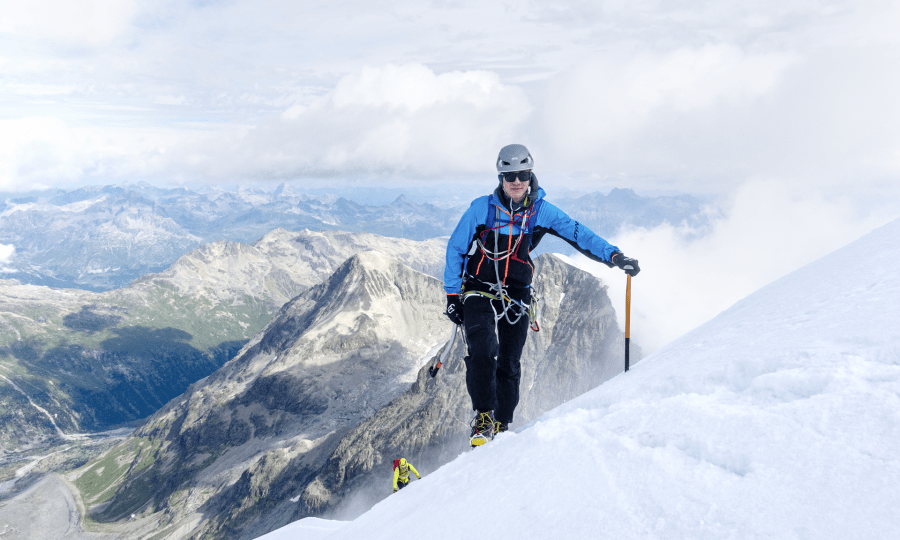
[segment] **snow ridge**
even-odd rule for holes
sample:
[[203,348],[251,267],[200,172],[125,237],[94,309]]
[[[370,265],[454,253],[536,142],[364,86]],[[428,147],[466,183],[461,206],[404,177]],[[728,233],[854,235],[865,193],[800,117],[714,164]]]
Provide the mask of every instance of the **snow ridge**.
[[433,539],[468,537],[472,524],[468,517],[487,510],[498,519],[491,538],[807,538],[893,538],[900,525],[896,507],[900,497],[900,291],[900,223],[899,219],[752,294],[712,320],[651,355],[630,371],[559,407],[516,432],[502,435],[481,450],[467,452],[396,495],[389,497],[352,522],[324,524],[302,520],[261,538],[280,540],[302,533],[304,538],[419,538],[424,530]]

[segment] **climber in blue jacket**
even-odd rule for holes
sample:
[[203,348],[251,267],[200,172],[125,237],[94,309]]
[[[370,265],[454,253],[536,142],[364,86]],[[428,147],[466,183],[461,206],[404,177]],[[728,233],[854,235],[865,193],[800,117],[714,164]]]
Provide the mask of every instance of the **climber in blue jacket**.
[[519,399],[520,359],[529,326],[529,313],[534,266],[530,254],[545,234],[549,233],[562,239],[590,259],[623,269],[629,275],[637,275],[640,270],[637,260],[625,256],[618,247],[612,245],[544,199],[545,194],[533,172],[534,160],[525,145],[513,144],[501,148],[496,164],[500,185],[489,195],[476,198],[463,215],[451,236],[447,248],[444,286],[447,297],[447,316],[455,323],[464,327],[468,350],[466,358],[466,384],[475,411],[470,438],[471,446],[480,446],[496,434],[507,430]]

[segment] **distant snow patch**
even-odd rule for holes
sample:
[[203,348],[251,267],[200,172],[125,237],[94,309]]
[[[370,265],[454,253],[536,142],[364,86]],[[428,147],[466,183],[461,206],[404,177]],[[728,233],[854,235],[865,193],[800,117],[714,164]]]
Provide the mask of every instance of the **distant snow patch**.
[[[15,251],[15,246],[11,244],[10,245],[0,244],[0,265],[10,262],[14,255]],[[1,272],[6,269],[0,269]],[[9,269],[5,271],[10,271]]]

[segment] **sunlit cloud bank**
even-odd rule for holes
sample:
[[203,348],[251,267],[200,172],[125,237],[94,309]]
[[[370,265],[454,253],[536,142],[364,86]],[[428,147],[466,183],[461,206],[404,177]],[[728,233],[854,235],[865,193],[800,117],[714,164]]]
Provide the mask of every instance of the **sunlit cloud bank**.
[[[317,175],[428,178],[435,181],[473,172],[489,174],[498,147],[515,141],[531,147],[541,173],[591,186],[589,180],[638,189],[727,192],[750,177],[778,177],[819,189],[865,188],[884,192],[900,173],[900,72],[894,68],[900,48],[900,7],[891,1],[695,2],[688,5],[655,2],[569,1],[528,7],[471,2],[384,5],[359,2],[313,5],[278,0],[195,3],[96,0],[79,3],[42,0],[0,9],[0,119],[0,140],[15,143],[4,152],[0,181],[5,188],[25,189],[38,182],[48,185],[142,179],[173,182],[283,181]],[[20,138],[21,122],[54,124]],[[32,148],[42,148],[46,161],[31,159]]]
[[588,57],[554,79],[544,112],[547,124],[552,127],[551,139],[562,139],[567,143],[558,150],[564,155],[590,153],[598,144],[603,146],[631,141],[654,123],[656,117],[667,112],[700,114],[714,107],[733,105],[745,106],[775,89],[787,68],[799,61],[797,55],[789,53],[773,53],[751,54],[732,44],[718,43],[693,47],[682,47],[670,52],[639,51],[631,54],[600,54]]
[[0,120],[0,189],[11,189],[24,183],[30,186],[40,186],[43,182],[52,183],[81,178],[91,163],[92,148],[90,144],[58,119],[45,117],[7,120]]
[[595,55],[560,75],[551,84],[546,101],[536,108],[542,116],[541,145],[554,168],[572,168],[590,174],[659,187],[671,187],[691,191],[724,192],[747,179],[760,176],[779,177],[790,184],[802,184],[810,189],[882,188],[885,176],[900,177],[900,109],[894,96],[900,94],[900,73],[884,71],[900,48],[859,47],[848,49],[754,53],[726,43],[658,53],[640,52],[628,55]]
[[514,136],[517,125],[531,112],[531,105],[521,88],[502,83],[495,73],[484,71],[451,72],[438,74],[422,64],[389,65],[369,67],[341,79],[333,90],[307,104],[296,104],[286,109],[281,117],[254,127],[242,129],[175,149],[168,156],[173,175],[180,170],[223,180],[230,175],[251,176],[262,174],[274,179],[321,175],[336,176],[358,173],[404,173],[414,176],[438,176],[449,171],[464,172],[484,169],[491,164],[496,149]]
[[[609,240],[629,255],[640,260],[642,271],[632,282],[632,338],[647,354],[706,321],[757,289],[831,252],[892,219],[893,215],[865,213],[839,199],[830,199],[781,182],[768,180],[748,182],[739,189],[727,205],[726,216],[717,222],[710,234],[696,238],[690,231],[667,225],[650,230],[643,229],[629,230]],[[600,277],[608,286],[622,327],[624,323],[625,276],[579,255],[573,258],[574,263]],[[859,259],[846,261],[846,272],[865,272],[865,254],[859,254]]]
[[18,119],[0,120],[0,190],[12,191],[77,185],[89,182],[102,183],[118,183],[126,180],[160,178],[166,147],[179,146],[192,138],[193,134],[148,125],[128,130],[114,130],[102,127],[77,125],[56,117],[25,117]]
[[350,177],[356,174],[437,178],[491,169],[497,149],[515,138],[519,124],[530,115],[532,106],[521,87],[502,83],[497,74],[486,71],[457,71],[438,74],[422,64],[389,65],[366,68],[342,78],[332,90],[320,97],[285,107],[280,115],[255,124],[199,124],[192,129],[166,122],[131,127],[126,130],[84,125],[54,117],[35,117],[0,121],[0,189],[26,189],[82,180],[98,182],[151,179],[173,183],[263,181],[279,182],[304,177]]

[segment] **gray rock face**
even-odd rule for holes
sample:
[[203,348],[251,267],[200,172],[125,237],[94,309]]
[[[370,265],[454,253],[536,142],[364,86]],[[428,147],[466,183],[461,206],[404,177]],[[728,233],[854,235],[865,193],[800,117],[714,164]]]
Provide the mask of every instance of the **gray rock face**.
[[[147,493],[172,516],[167,521],[175,530],[224,504],[231,513],[241,509],[216,496],[238,481],[246,470],[262,463],[279,469],[289,463],[291,467],[319,464],[319,453],[333,445],[332,441],[401,393],[414,379],[428,351],[439,340],[437,330],[445,326],[439,282],[377,252],[363,252],[340,265],[327,282],[315,286],[283,306],[263,332],[254,337],[234,360],[169,404],[135,435],[151,442],[154,465],[128,476],[116,495],[96,517],[101,520],[116,520],[147,507]],[[268,486],[254,483],[254,489],[269,490]]]
[[[452,325],[444,318],[441,283],[377,252],[358,254],[339,267],[327,281],[308,290],[286,304],[266,327],[249,342],[237,357],[159,412],[134,437],[146,443],[153,462],[138,472],[125,474],[113,487],[117,495],[92,515],[94,519],[112,524],[133,512],[172,538],[252,538],[301,517],[347,512],[346,501],[363,500],[367,507],[389,493],[390,462],[403,454],[425,472],[467,449],[471,405],[465,388],[464,343],[459,340],[443,370],[433,379],[426,373]],[[549,255],[538,258],[535,290],[543,306],[540,332],[531,333],[524,355],[521,400],[514,425],[522,425],[548,409],[601,383],[622,369],[623,338],[604,286],[595,278]]]
[[196,381],[214,372],[236,353],[292,297],[327,278],[352,255],[375,247],[426,272],[437,273],[445,254],[443,240],[417,241],[385,238],[365,233],[286,231],[279,228],[251,245],[219,241],[186,254],[163,273],[146,275],[126,288],[100,293],[70,289],[60,290],[0,280],[0,377],[0,439],[0,453],[38,446],[55,437],[102,430],[150,416]]
[[[275,527],[306,516],[338,513],[342,517],[352,517],[359,511],[341,506],[348,498],[372,485],[386,486],[391,460],[402,456],[433,469],[468,449],[469,423],[473,415],[465,384],[464,343],[458,341],[445,365],[435,379],[430,377],[426,366],[419,371],[416,382],[408,391],[344,436],[319,473],[302,494],[297,506],[265,523]],[[540,320],[540,331],[530,333],[522,358],[522,379],[520,387],[520,402],[512,428],[526,424],[548,410],[595,387],[623,370],[624,337],[617,327],[614,309],[603,285],[593,276],[567,265],[553,256],[545,255],[537,258],[535,292],[543,308]],[[368,499],[373,503],[382,498],[375,493]],[[276,525],[285,516],[290,516],[288,520]],[[640,350],[636,348],[635,358],[640,358]]]

